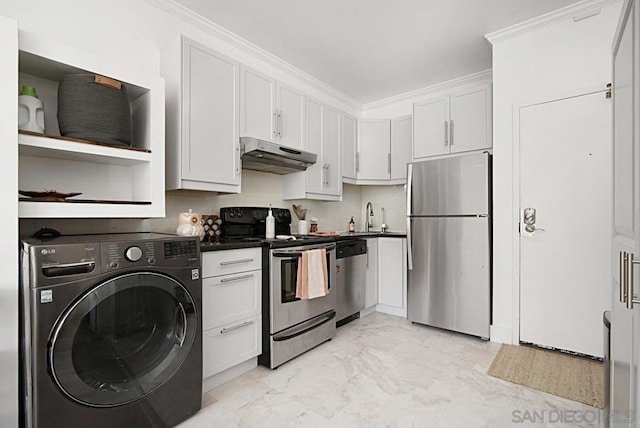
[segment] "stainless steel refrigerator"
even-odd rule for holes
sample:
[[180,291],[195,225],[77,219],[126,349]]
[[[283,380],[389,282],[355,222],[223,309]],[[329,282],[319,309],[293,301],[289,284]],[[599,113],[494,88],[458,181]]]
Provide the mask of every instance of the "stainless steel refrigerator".
[[488,153],[483,153],[412,163],[408,165],[407,196],[407,233],[409,273],[408,278],[408,317],[410,321],[482,337],[488,339],[491,313],[491,206],[490,191],[491,158]]

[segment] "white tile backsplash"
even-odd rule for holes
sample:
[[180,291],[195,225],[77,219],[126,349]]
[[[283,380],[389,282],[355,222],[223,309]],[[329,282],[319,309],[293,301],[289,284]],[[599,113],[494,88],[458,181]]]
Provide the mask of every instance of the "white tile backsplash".
[[[201,214],[218,214],[221,207],[238,206],[270,206],[291,209],[292,204],[301,204],[308,209],[307,218],[318,218],[318,226],[320,230],[343,231],[347,230],[349,220],[352,215],[357,219],[362,210],[361,203],[361,187],[345,184],[343,188],[343,202],[330,202],[310,200],[282,200],[282,181],[286,176],[247,170],[243,170],[241,194],[219,195],[214,193],[193,191],[179,191],[167,192],[166,207],[167,219],[150,219],[151,229],[157,232],[175,232],[178,213],[186,211],[190,209]],[[292,231],[297,232],[297,219],[293,213]]]
[[384,219],[389,231],[396,232],[406,232],[406,197],[404,185],[395,185],[393,186],[362,186],[362,204],[363,208],[361,216],[361,223],[356,225],[357,229],[361,229],[364,224],[364,212],[367,202],[372,202],[374,210],[373,225],[373,230],[380,230],[382,219],[381,207],[385,209]]

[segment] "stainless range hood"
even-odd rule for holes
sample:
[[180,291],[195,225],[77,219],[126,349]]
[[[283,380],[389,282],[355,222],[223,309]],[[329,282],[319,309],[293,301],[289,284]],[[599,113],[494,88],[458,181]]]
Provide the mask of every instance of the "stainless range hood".
[[312,153],[286,147],[273,143],[251,137],[240,137],[242,168],[252,170],[274,173],[283,175],[295,172],[305,171],[308,167],[316,163],[317,155]]

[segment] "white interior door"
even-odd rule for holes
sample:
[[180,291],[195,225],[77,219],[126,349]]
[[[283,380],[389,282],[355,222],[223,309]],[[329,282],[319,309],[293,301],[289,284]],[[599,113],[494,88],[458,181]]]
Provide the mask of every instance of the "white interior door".
[[[520,341],[602,357],[602,312],[609,308],[611,216],[611,117],[610,104],[603,91],[524,107],[519,110],[520,132],[520,211],[521,215],[520,260]],[[525,226],[526,221],[534,222],[533,229]],[[525,220],[525,210],[534,209],[530,213]]]
[[[638,403],[637,387],[638,383],[638,363],[640,359],[640,341],[637,336],[640,329],[640,307],[628,304],[627,287],[630,279],[623,269],[625,264],[620,253],[633,254],[635,258],[640,257],[640,200],[638,196],[640,180],[638,173],[640,169],[638,153],[639,144],[638,125],[638,88],[637,59],[633,53],[638,51],[633,42],[639,37],[633,30],[639,15],[637,1],[625,4],[622,24],[616,38],[614,47],[613,72],[613,230],[610,260],[613,267],[610,281],[611,287],[612,312],[611,327],[611,370],[610,411],[613,415],[611,426],[620,427],[637,426],[628,415],[637,415]],[[636,266],[634,287],[638,293],[638,270]]]

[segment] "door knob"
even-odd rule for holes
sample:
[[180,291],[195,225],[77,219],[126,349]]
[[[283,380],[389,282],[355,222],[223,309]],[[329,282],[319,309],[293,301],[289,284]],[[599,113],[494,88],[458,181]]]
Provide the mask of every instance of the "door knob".
[[536,222],[536,208],[525,208],[523,212],[523,218],[524,228],[527,233],[533,233],[537,231],[545,231],[541,228],[537,228],[535,224]]

